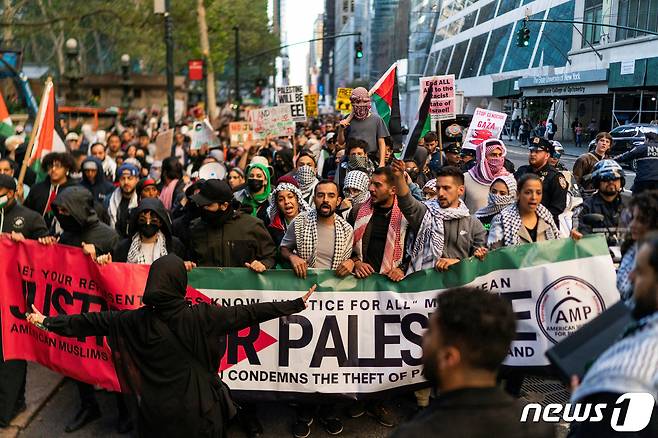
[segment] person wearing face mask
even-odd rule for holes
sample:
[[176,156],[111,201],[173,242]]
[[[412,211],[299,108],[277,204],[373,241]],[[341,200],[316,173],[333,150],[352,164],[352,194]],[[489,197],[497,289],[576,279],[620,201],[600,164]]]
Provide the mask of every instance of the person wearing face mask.
[[268,223],[267,211],[268,203],[268,199],[271,192],[270,171],[266,165],[257,162],[253,162],[247,168],[246,172],[247,176],[247,186],[242,190],[235,193],[235,199],[254,217],[261,219],[264,223]]
[[[63,231],[58,241],[51,237],[44,237],[38,240],[42,243],[47,244],[58,243],[71,246],[82,247],[84,253],[95,259],[99,256],[110,253],[120,239],[115,230],[100,221],[95,210],[92,194],[85,188],[78,186],[70,186],[59,192],[52,204],[53,211],[58,222]],[[65,426],[65,431],[69,433],[80,429],[90,422],[100,418],[102,414],[96,398],[93,385],[76,381],[80,398],[80,407],[74,418]],[[121,420],[116,429],[125,431],[129,430],[129,425]],[[130,418],[127,412],[120,412],[119,419]],[[120,406],[121,410],[126,406]]]
[[308,203],[312,202],[314,190],[319,181],[316,174],[316,163],[314,158],[310,153],[302,152],[297,159],[296,164],[296,171],[294,176],[298,183],[304,200]]
[[80,185],[91,191],[95,201],[104,204],[106,197],[110,196],[115,189],[112,183],[108,181],[105,177],[101,161],[97,157],[91,156],[86,159],[82,164],[82,180]]
[[162,161],[158,160],[154,160],[149,169],[149,172],[148,177],[156,181],[157,182],[159,182],[161,178],[162,165]]
[[388,129],[386,125],[381,117],[371,112],[371,101],[367,90],[362,87],[358,87],[353,90],[350,98],[352,106],[352,112],[347,118],[340,121],[338,128],[338,144],[342,145],[351,138],[363,140],[367,143],[367,155],[380,167],[384,167],[386,163],[385,154],[386,149],[385,138],[390,136]]
[[284,176],[279,179],[270,196],[268,209],[267,210],[269,218],[268,230],[276,246],[279,246],[288,227],[292,221],[298,214],[308,211],[310,207],[304,199],[298,186],[298,182],[293,178],[288,176]]
[[505,208],[516,202],[517,196],[517,184],[513,175],[507,175],[495,178],[492,182],[489,193],[488,204],[484,207],[476,211],[475,215],[488,231],[491,224],[491,220]]
[[150,264],[159,258],[169,254],[175,254],[185,260],[185,247],[179,239],[172,235],[171,228],[172,224],[169,215],[160,200],[156,198],[144,198],[131,214],[130,232],[131,236],[120,241],[110,255],[98,257],[97,261],[101,264],[112,261],[117,262],[144,264]]
[[24,203],[25,206],[35,211],[44,217],[46,224],[50,227],[53,221],[52,202],[60,191],[65,188],[76,184],[69,177],[70,172],[75,169],[75,162],[72,156],[68,153],[62,153],[54,152],[45,156],[42,161],[41,166],[44,172],[48,175],[47,179],[32,186],[29,194]]
[[437,198],[436,182],[436,178],[427,181],[422,190],[424,200],[427,201],[436,200]]
[[293,169],[293,150],[286,148],[284,148],[274,153],[274,159],[273,157],[274,180],[277,180],[283,176],[289,174]]
[[370,176],[374,172],[375,167],[371,160],[367,157],[367,143],[364,141],[356,139],[351,139],[347,141],[347,145],[344,154],[344,158],[337,168],[334,179],[339,185],[342,188],[346,174],[351,171],[360,170],[366,173]]
[[[49,232],[44,220],[39,214],[19,204],[16,199],[16,184],[13,178],[8,175],[0,174],[0,233],[9,233],[13,241],[21,241],[25,239],[37,239],[47,236]],[[4,360],[0,338],[0,428],[8,426],[13,418],[26,408],[25,399],[25,389],[27,365],[25,360]]]
[[487,205],[489,189],[494,179],[503,176],[510,175],[504,166],[505,158],[507,152],[505,146],[501,140],[497,139],[488,139],[476,147],[476,165],[464,174],[465,186],[464,201],[472,214]]
[[541,203],[543,194],[542,180],[539,176],[532,174],[526,174],[518,180],[518,197],[517,202],[504,209],[492,219],[487,243],[490,250],[502,247],[514,246],[526,243],[533,243],[541,241],[559,239],[560,233],[549,210]]
[[338,209],[341,215],[345,218],[349,217],[351,210],[355,208],[358,210],[363,203],[367,202],[370,198],[368,187],[370,183],[370,179],[365,172],[358,170],[352,170],[347,175],[343,187],[343,191],[344,197]]

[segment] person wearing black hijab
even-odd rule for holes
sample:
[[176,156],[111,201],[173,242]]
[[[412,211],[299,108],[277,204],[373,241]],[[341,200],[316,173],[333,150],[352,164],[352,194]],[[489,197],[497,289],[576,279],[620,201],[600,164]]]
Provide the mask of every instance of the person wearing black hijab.
[[220,360],[224,352],[226,334],[255,324],[302,311],[314,290],[315,285],[302,297],[295,300],[227,307],[219,307],[204,303],[191,305],[185,300],[187,277],[184,261],[172,253],[157,260],[151,265],[143,297],[144,306],[136,310],[112,311],[45,317],[33,305],[33,313],[28,316],[29,323],[39,324],[59,335],[70,337],[107,336],[122,391],[134,400],[137,407],[137,432],[140,437],[226,437],[226,424],[236,412],[226,386],[218,376]]

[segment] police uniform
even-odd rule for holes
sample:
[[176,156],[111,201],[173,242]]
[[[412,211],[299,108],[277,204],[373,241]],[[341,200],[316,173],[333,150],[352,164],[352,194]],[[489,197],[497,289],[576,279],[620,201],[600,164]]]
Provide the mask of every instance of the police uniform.
[[[26,362],[22,360],[13,360],[5,361],[0,341],[0,427],[6,427],[16,414],[25,409],[25,396]],[[42,216],[12,200],[11,202],[0,208],[0,232],[5,233],[17,232],[22,233],[27,239],[35,239],[48,235],[48,229]],[[8,189],[15,192],[16,188],[14,179],[6,175],[0,175],[0,189]]]
[[[552,214],[556,225],[559,224],[558,216],[565,211],[567,204],[567,195],[569,184],[563,174],[557,170],[547,162],[542,168],[535,169],[530,165],[525,165],[519,168],[515,174],[517,181],[526,173],[533,173],[541,177],[543,190],[542,203]],[[543,150],[552,155],[553,150],[553,145],[547,140],[541,137],[534,137],[530,144],[530,149]]]

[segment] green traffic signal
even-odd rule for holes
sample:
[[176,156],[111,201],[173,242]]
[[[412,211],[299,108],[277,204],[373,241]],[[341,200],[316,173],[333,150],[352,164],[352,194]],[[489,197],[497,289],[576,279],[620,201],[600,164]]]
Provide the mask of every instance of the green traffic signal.
[[363,53],[363,45],[361,41],[357,41],[356,43],[355,41],[355,57],[356,59],[360,59],[363,58],[364,54]]
[[529,46],[530,38],[531,33],[529,28],[526,27],[526,23],[524,22],[522,27],[517,31],[517,46],[520,47],[525,47]]

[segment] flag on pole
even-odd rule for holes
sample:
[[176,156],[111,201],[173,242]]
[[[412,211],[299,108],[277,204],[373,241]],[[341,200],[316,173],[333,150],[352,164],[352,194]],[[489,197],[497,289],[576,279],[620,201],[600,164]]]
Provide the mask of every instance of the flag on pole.
[[419,139],[424,136],[427,132],[431,130],[430,106],[434,85],[430,83],[430,87],[424,98],[420,108],[417,121],[413,131],[405,147],[402,155],[404,160],[413,159],[418,146]]
[[387,126],[391,135],[397,142],[401,142],[401,121],[399,101],[399,94],[397,80],[397,62],[392,65],[369,91],[372,103],[377,113],[383,120]]
[[8,137],[15,134],[13,124],[3,98],[1,93],[0,95],[0,137]]
[[29,166],[37,173],[39,182],[46,177],[41,170],[41,162],[44,156],[52,152],[66,152],[66,148],[64,143],[55,129],[56,118],[55,95],[53,81],[49,79],[46,84],[40,105],[40,109],[35,125],[36,132],[29,160]]

